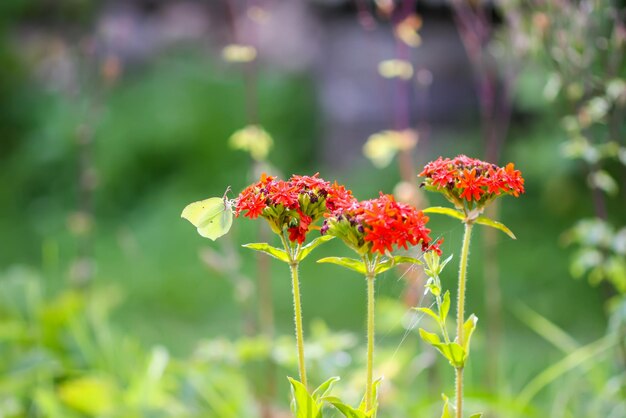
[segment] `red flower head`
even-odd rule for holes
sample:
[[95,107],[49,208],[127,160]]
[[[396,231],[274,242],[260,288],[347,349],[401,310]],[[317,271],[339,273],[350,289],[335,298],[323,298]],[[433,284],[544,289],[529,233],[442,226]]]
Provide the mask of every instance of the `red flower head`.
[[519,170],[515,170],[513,163],[509,163],[506,167],[502,167],[463,155],[460,155],[453,159],[439,157],[438,159],[427,164],[424,169],[419,175],[426,178],[424,184],[428,189],[440,192],[459,209],[470,210],[475,208],[480,211],[489,203],[502,194],[508,194],[517,197],[524,192],[524,181]]
[[360,254],[371,253],[377,253],[384,254],[400,247],[407,249],[409,245],[413,246],[421,244],[422,250],[433,250],[440,252],[438,243],[431,245],[430,231],[426,226],[428,217],[411,206],[396,202],[393,196],[381,194],[379,198],[360,202],[355,202],[347,208],[340,208],[326,218],[321,232],[339,237],[349,246]]
[[263,174],[259,181],[249,186],[240,193],[234,204],[236,217],[242,214],[246,217],[254,219],[260,216],[266,219],[275,233],[282,234],[286,230],[288,234],[288,239],[293,242],[303,243],[313,224],[330,211],[340,207],[349,206],[355,200],[352,196],[351,192],[336,183],[332,185],[328,182],[318,177],[318,173],[312,176],[293,176],[287,181],[279,180],[274,177]]

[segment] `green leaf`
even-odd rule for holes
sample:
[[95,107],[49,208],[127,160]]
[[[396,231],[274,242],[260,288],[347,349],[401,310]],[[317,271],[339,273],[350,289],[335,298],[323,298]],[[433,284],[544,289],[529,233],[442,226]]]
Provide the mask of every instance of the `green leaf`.
[[356,409],[342,402],[339,398],[335,397],[327,397],[323,399],[329,403],[333,405],[336,409],[340,411],[343,416],[347,418],[370,418],[370,415],[358,409]]
[[415,258],[406,256],[393,256],[395,257],[388,258],[378,264],[375,270],[376,274],[382,273],[392,268],[401,263],[418,264],[420,265],[423,264],[421,261]]
[[478,319],[473,313],[464,324],[463,327],[463,333],[464,337],[463,348],[467,357],[470,351],[470,344],[471,338],[476,326]]
[[438,335],[428,332],[421,328],[420,327],[419,332],[419,333],[422,339],[426,342],[436,347],[440,346],[441,345],[441,341]]
[[442,412],[441,418],[454,418],[454,412],[450,404],[449,399],[445,394],[442,394],[442,399],[444,400],[444,404]]
[[345,257],[328,257],[320,259],[316,263],[329,263],[339,265],[365,275],[367,274],[367,269],[362,261]]
[[450,362],[451,365],[456,368],[463,368],[465,364],[466,352],[463,347],[459,344],[455,342],[452,342],[445,345],[449,356],[446,356]]
[[295,416],[294,418],[316,418],[321,417],[321,409],[318,404],[308,392],[305,386],[300,382],[290,377],[288,377],[291,384],[292,394],[292,410]]
[[464,365],[466,354],[462,346],[455,342],[449,343],[442,343],[439,336],[436,334],[428,332],[420,328],[419,332],[422,339],[436,348],[450,363],[454,368],[462,368]]
[[500,230],[506,234],[512,239],[516,239],[516,237],[510,229],[503,224],[497,221],[491,219],[484,216],[480,216],[474,220],[475,223],[492,227]]
[[365,397],[363,398],[361,403],[359,406],[359,410],[366,413],[367,417],[375,418],[377,414],[378,404],[378,389],[381,383],[382,383],[383,377],[380,377],[373,382],[372,387],[372,397],[373,403],[372,408],[367,412],[366,409]]
[[414,308],[416,311],[424,313],[428,315],[434,319],[438,324],[441,320],[440,317],[435,312],[428,308],[422,307],[418,307],[420,308]]
[[251,243],[242,245],[243,247],[251,249],[256,251],[263,252],[277,259],[286,263],[290,263],[291,261],[289,256],[286,251],[278,248],[273,247],[266,243]]
[[481,418],[483,414],[481,413],[475,413],[477,414],[473,414],[468,418]]
[[214,240],[226,234],[231,229],[233,218],[233,213],[229,203],[223,198],[215,197],[192,203],[186,206],[180,216],[186,219],[194,225],[201,236]]
[[450,304],[450,296],[449,291],[446,291],[443,297],[443,300],[440,308],[441,320],[441,321],[445,323],[447,316],[449,312]]
[[430,207],[423,210],[424,213],[430,213],[446,215],[447,216],[464,221],[465,219],[465,215],[461,212],[457,210],[451,208],[443,207]]
[[317,389],[313,392],[312,396],[315,401],[319,401],[322,398],[326,397],[328,392],[331,390],[334,383],[340,380],[340,377],[336,376],[330,378],[326,381],[319,385]]
[[302,261],[306,257],[316,248],[320,245],[333,239],[335,237],[330,235],[325,235],[317,238],[312,241],[308,244],[301,248],[298,257],[298,261]]
[[90,416],[99,416],[108,414],[116,405],[116,388],[114,384],[111,380],[97,376],[86,376],[66,381],[59,386],[58,391],[59,398],[68,406]]

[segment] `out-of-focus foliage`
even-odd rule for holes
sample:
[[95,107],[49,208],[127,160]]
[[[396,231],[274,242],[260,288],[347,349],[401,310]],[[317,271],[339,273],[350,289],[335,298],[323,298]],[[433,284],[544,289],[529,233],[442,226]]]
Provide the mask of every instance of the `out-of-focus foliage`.
[[[23,268],[14,268],[2,274],[0,288],[2,304],[2,360],[0,406],[3,416],[18,417],[77,417],[81,416],[134,417],[206,416],[206,411],[228,408],[232,410],[232,414],[216,416],[245,416],[246,398],[250,396],[245,383],[235,369],[224,364],[212,365],[211,371],[200,375],[198,362],[192,359],[192,364],[181,361],[172,360],[167,350],[159,345],[146,350],[135,338],[118,333],[111,328],[110,315],[117,293],[110,289],[99,289],[89,292],[65,291],[48,296],[43,286],[44,280],[37,272]],[[218,381],[210,377],[220,376]]]
[[[286,377],[297,370],[290,327],[293,318],[283,266],[269,265],[276,320],[276,337],[252,335],[245,322],[256,317],[255,259],[238,247],[258,233],[245,219],[233,226],[233,246],[205,245],[178,216],[184,203],[222,194],[228,184],[236,194],[249,181],[250,159],[265,154],[282,172],[308,174],[333,170],[317,163],[324,150],[312,74],[280,75],[260,63],[264,50],[237,49],[222,63],[219,46],[211,58],[186,45],[144,60],[104,59],[116,82],[95,93],[91,86],[69,93],[40,78],[36,58],[51,46],[55,58],[75,62],[81,39],[27,35],[14,27],[23,19],[25,28],[62,27],[74,34],[90,27],[97,12],[94,1],[24,2],[0,1],[0,27],[12,35],[0,39],[0,234],[3,244],[0,253],[0,415],[11,417],[258,417],[265,401],[278,417],[289,416]],[[523,43],[500,48],[509,53],[523,52],[523,73],[516,92],[511,139],[504,151],[528,174],[528,196],[520,205],[503,206],[503,220],[519,235],[515,247],[503,242],[497,254],[504,268],[503,294],[507,301],[522,300],[568,333],[577,346],[565,351],[531,333],[506,311],[506,336],[502,350],[503,374],[497,393],[486,394],[480,387],[486,359],[480,356],[486,338],[477,331],[467,377],[478,390],[468,393],[468,407],[500,417],[619,417],[624,413],[624,357],[619,348],[604,349],[605,318],[602,311],[604,284],[593,292],[584,281],[567,281],[567,258],[555,244],[561,231],[592,212],[587,184],[607,195],[608,220],[579,225],[566,235],[579,250],[596,254],[581,274],[611,276],[623,258],[620,238],[624,223],[622,173],[624,162],[624,64],[614,64],[623,53],[623,29],[615,15],[596,8],[605,1],[518,3]],[[332,374],[343,376],[332,391],[357,406],[364,380],[362,285],[356,275],[305,262],[302,267],[306,339],[314,386]],[[441,414],[440,382],[451,381],[434,361],[436,352],[420,342],[416,330],[431,319],[412,311],[400,297],[405,282],[388,273],[378,284],[377,343],[378,368],[385,377],[380,389],[380,417],[437,416]],[[243,141],[249,155],[231,150],[227,138],[252,122],[246,119],[241,63],[251,60],[258,66],[259,120],[275,142],[268,152],[262,143]],[[87,114],[93,138],[93,214],[77,211],[79,177],[77,129],[84,126]],[[372,174],[371,167],[357,164],[339,173],[361,199],[377,195],[378,190],[389,191],[398,180],[393,166]],[[423,139],[425,152],[481,154],[474,127]],[[624,299],[612,298],[608,335],[626,341]],[[472,308],[483,318],[481,264],[470,264]],[[429,40],[416,19],[405,21],[396,35],[413,46]],[[94,278],[92,289],[67,290],[68,272],[87,268]],[[452,254],[459,231],[451,222],[433,219],[433,227],[445,238],[444,251]],[[385,76],[414,78],[413,62],[391,60],[380,67]],[[551,373],[524,409],[517,403],[518,393],[546,370]],[[92,235],[93,254],[88,263],[74,263],[86,231]],[[275,393],[268,392],[269,364],[275,364]],[[7,268],[18,263],[37,266],[35,270]],[[339,255],[331,242],[323,256]],[[376,1],[381,10],[389,10],[390,1]],[[31,50],[33,38],[48,40]],[[554,158],[560,148],[571,160]],[[433,23],[426,13],[421,17],[426,28]],[[481,245],[476,245],[474,258],[481,258]]]

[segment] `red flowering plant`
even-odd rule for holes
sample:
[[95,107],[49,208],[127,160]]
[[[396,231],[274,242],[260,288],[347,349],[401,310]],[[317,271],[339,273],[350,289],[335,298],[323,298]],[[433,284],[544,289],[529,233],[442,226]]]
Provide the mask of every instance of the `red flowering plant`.
[[367,363],[365,397],[359,408],[355,409],[336,398],[327,396],[326,400],[331,403],[347,417],[375,417],[377,408],[376,394],[377,382],[373,382],[374,344],[374,284],[376,276],[400,263],[422,264],[419,260],[406,256],[395,256],[390,253],[399,248],[408,250],[410,246],[420,246],[421,250],[441,254],[439,247],[441,241],[433,244],[429,235],[430,231],[426,226],[429,217],[409,205],[396,202],[393,196],[380,193],[380,198],[353,203],[348,206],[340,207],[327,216],[321,229],[322,236],[332,236],[340,238],[346,245],[358,254],[359,259],[343,257],[328,257],[317,261],[323,263],[334,263],[356,271],[364,275],[367,282]]
[[516,197],[525,192],[524,181],[520,171],[514,168],[514,164],[510,163],[503,167],[463,155],[451,159],[440,157],[436,160],[427,164],[419,175],[425,178],[423,185],[427,190],[438,192],[454,205],[454,209],[443,207],[430,207],[423,212],[443,214],[461,220],[464,225],[464,236],[461,250],[457,298],[457,334],[454,341],[450,340],[445,327],[445,322],[450,305],[449,292],[444,292],[443,297],[439,275],[442,268],[449,260],[441,263],[438,256],[425,257],[427,265],[426,272],[429,277],[427,284],[427,292],[431,292],[435,298],[438,313],[428,308],[419,308],[420,311],[434,318],[440,326],[442,336],[420,329],[421,337],[440,351],[455,369],[456,375],[456,391],[455,408],[450,408],[446,397],[443,416],[461,418],[463,405],[463,371],[470,352],[470,339],[477,322],[477,317],[472,314],[466,321],[464,314],[466,281],[470,242],[473,224],[480,224],[499,229],[515,240],[515,235],[505,225],[482,215],[485,208],[500,196],[509,195]]
[[330,378],[309,396],[307,388],[307,376],[305,364],[301,301],[298,270],[299,263],[321,244],[332,239],[332,235],[319,236],[304,246],[310,232],[321,227],[314,225],[326,215],[334,211],[350,207],[355,201],[350,191],[343,186],[323,180],[316,174],[312,176],[302,176],[294,175],[287,181],[263,174],[259,180],[244,189],[236,199],[214,198],[189,204],[181,215],[196,226],[200,234],[213,240],[225,234],[231,226],[233,216],[238,217],[243,216],[251,219],[264,218],[268,223],[271,229],[280,239],[283,248],[277,248],[265,243],[253,243],[244,245],[244,247],[263,252],[288,264],[291,272],[298,367],[300,380],[290,379],[294,398],[293,406],[297,416],[301,416],[298,411],[314,409],[313,417],[321,417],[322,398],[338,378]]
[[446,199],[452,203],[458,212],[453,212],[447,208],[429,208],[430,213],[443,213],[456,218],[478,223],[487,223],[502,230],[511,236],[511,231],[497,223],[494,224],[487,219],[481,216],[486,206],[502,195],[511,195],[517,197],[525,192],[524,181],[519,170],[515,170],[513,162],[502,167],[463,155],[460,155],[452,159],[439,157],[438,159],[427,164],[419,175],[425,178],[423,185],[427,190],[441,193]]

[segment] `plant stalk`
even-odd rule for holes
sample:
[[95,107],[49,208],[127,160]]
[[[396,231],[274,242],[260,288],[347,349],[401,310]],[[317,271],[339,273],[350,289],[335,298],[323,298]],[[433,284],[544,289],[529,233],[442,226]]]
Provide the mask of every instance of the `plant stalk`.
[[[457,301],[457,343],[464,347],[464,329],[463,331],[464,319],[465,293],[467,277],[467,269],[472,228],[472,222],[466,220],[465,225],[463,242],[461,252]],[[456,368],[456,418],[462,418],[463,388],[463,368]]]
[[367,275],[366,279],[367,281],[367,371],[366,386],[365,401],[366,411],[371,411],[373,404],[373,365],[375,332],[374,328],[375,306],[375,275]]
[[300,381],[307,388],[307,380],[305,364],[304,351],[303,326],[302,325],[302,312],[300,296],[298,269],[298,262],[293,262],[289,264],[292,278],[292,286],[294,306],[294,316],[296,340]]

